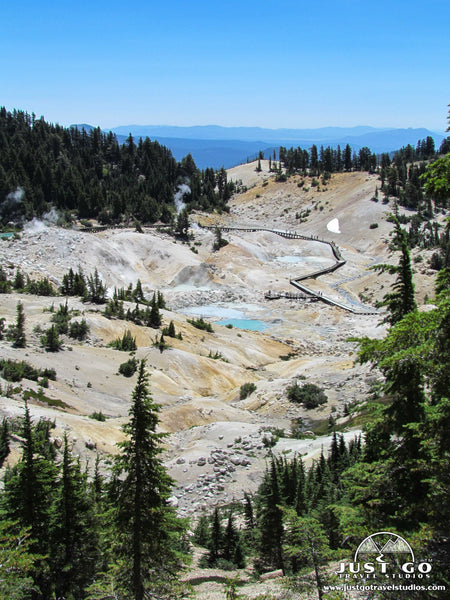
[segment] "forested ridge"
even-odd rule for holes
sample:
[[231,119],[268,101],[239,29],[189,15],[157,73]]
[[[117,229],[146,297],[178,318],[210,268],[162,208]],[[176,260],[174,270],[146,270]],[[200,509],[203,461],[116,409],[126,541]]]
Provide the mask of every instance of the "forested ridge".
[[174,199],[179,185],[188,184],[182,200],[192,208],[207,210],[224,209],[233,189],[223,168],[216,172],[212,169],[198,170],[190,154],[179,163],[174,159],[169,149],[147,138],[135,141],[131,135],[121,146],[113,133],[103,134],[99,127],[87,132],[74,127],[68,128],[53,124],[22,111],[8,112],[3,106],[0,110],[0,218],[3,223],[40,217],[52,208],[56,209],[62,222],[70,222],[72,218],[96,218],[103,224],[121,223],[131,218],[137,219],[143,223],[153,223],[159,220],[170,224],[175,212]]

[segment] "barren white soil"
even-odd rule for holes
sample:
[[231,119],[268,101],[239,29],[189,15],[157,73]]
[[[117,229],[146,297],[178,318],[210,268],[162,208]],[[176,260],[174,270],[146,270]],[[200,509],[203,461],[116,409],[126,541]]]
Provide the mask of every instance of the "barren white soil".
[[[262,173],[255,173],[255,163],[231,169],[228,176],[249,187],[230,201],[230,214],[196,215],[191,218],[193,239],[188,245],[150,228],[141,234],[124,228],[91,234],[34,223],[16,240],[0,242],[0,262],[12,275],[17,267],[32,277],[48,276],[57,286],[70,267],[92,273],[96,267],[111,293],[115,287],[127,287],[140,279],[148,297],[156,290],[163,291],[168,309],[162,312],[166,326],[172,319],[183,340],[166,338],[171,347],[162,353],[151,345],[159,332],[123,321],[105,319],[101,308],[70,297],[68,306],[86,319],[91,328],[87,344],[65,339],[63,351],[52,354],[41,349],[35,327],[45,328],[50,321],[50,306],[57,308],[66,299],[13,294],[1,295],[0,316],[13,325],[18,301],[22,301],[26,317],[27,348],[14,350],[8,341],[0,341],[0,357],[26,360],[37,367],[55,367],[58,377],[44,394],[67,404],[65,410],[30,400],[32,418],[47,417],[57,424],[52,433],[57,443],[67,431],[75,452],[93,462],[98,451],[106,471],[109,456],[122,436],[121,426],[126,421],[135,380],[118,374],[118,366],[129,356],[106,346],[129,329],[139,345],[136,357],[147,359],[152,396],[161,405],[160,428],[167,433],[165,462],[176,483],[172,499],[181,515],[198,515],[200,509],[242,497],[244,491],[256,491],[266,466],[268,429],[276,427],[286,432],[273,449],[275,453],[301,454],[308,463],[330,444],[328,437],[297,440],[288,437],[293,419],[302,417],[307,424],[333,415],[342,420],[345,403],[363,400],[376,374],[356,363],[357,344],[347,340],[352,336],[382,336],[381,315],[358,315],[317,301],[284,299],[264,300],[265,291],[295,291],[288,280],[333,264],[334,259],[329,246],[316,241],[286,239],[268,231],[222,233],[229,245],[213,253],[214,232],[194,225],[253,226],[294,231],[337,243],[346,262],[343,267],[306,285],[348,306],[370,307],[388,291],[393,278],[367,270],[373,264],[398,260],[389,255],[388,242],[391,225],[384,219],[390,207],[371,200],[378,184],[377,176],[363,173],[337,174],[325,186],[311,187],[309,178],[299,188],[300,176],[282,184],[274,181],[264,160]],[[300,376],[323,387],[329,400],[314,412],[288,402],[285,388]],[[18,390],[10,397],[0,397],[0,415],[17,416],[23,414],[22,393]],[[217,324],[229,315],[257,321],[264,331],[249,331]],[[424,268],[415,275],[419,304],[431,291],[431,274]],[[193,313],[213,321],[214,334],[198,330],[186,321]],[[254,382],[257,390],[244,400],[238,398],[241,384]],[[198,598],[223,598],[223,584],[202,594]],[[327,224],[338,218],[341,234],[329,230]],[[89,417],[96,410],[108,417],[103,423]],[[15,442],[10,464],[19,457],[19,443]],[[22,389],[37,389],[35,382],[21,381]],[[344,435],[350,439],[356,432],[349,430]],[[8,383],[0,379],[3,393]]]

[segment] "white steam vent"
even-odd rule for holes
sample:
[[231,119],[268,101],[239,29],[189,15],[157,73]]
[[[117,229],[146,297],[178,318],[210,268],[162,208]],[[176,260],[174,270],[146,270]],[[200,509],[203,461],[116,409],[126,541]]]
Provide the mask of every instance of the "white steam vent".
[[175,207],[178,215],[185,207],[186,206],[183,200],[184,195],[192,193],[190,188],[189,185],[185,184],[180,184],[176,193],[175,192],[174,201]]

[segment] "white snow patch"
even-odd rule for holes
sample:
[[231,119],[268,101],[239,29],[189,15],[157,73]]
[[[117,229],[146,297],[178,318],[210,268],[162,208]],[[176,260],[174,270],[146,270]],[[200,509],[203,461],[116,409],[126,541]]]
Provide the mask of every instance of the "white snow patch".
[[339,223],[339,219],[335,218],[336,219],[332,219],[327,225],[327,229],[332,232],[335,233],[341,233]]

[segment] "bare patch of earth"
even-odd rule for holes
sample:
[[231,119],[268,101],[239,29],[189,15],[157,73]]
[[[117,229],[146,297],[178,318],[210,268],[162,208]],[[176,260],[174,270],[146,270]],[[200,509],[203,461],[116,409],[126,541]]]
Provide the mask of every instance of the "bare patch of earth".
[[[17,267],[34,278],[46,276],[57,286],[69,268],[91,274],[96,268],[112,294],[114,287],[126,287],[140,280],[148,297],[156,290],[163,291],[168,309],[162,312],[166,326],[172,319],[183,340],[167,339],[171,347],[162,353],[152,345],[160,332],[123,321],[105,319],[100,308],[70,297],[68,306],[86,319],[91,329],[87,344],[65,338],[63,351],[53,354],[43,352],[35,328],[49,326],[52,303],[56,309],[65,299],[13,294],[3,295],[0,316],[14,324],[17,301],[24,303],[28,344],[25,350],[14,349],[6,340],[0,342],[1,357],[30,361],[35,367],[55,367],[58,377],[44,392],[51,399],[59,399],[67,405],[64,409],[33,401],[29,404],[34,418],[41,416],[55,420],[54,438],[60,438],[67,432],[77,453],[93,462],[97,451],[106,463],[122,435],[121,427],[127,418],[134,381],[118,374],[118,367],[129,356],[106,346],[129,329],[139,345],[136,357],[147,359],[152,394],[161,407],[161,429],[168,432],[166,463],[176,482],[173,499],[181,514],[192,515],[198,508],[241,497],[243,490],[256,490],[264,471],[267,452],[264,442],[269,428],[283,429],[288,437],[293,420],[302,417],[307,424],[333,415],[342,420],[345,404],[364,399],[375,376],[367,367],[355,363],[357,347],[348,337],[384,335],[379,316],[354,314],[316,302],[284,299],[266,301],[265,291],[294,291],[288,280],[334,263],[330,247],[317,241],[288,240],[268,231],[223,233],[230,244],[213,253],[214,232],[193,225],[193,240],[187,245],[153,229],[146,229],[144,235],[127,228],[91,233],[47,227],[28,228],[17,240],[0,242],[0,262],[12,275]],[[372,305],[389,290],[393,278],[367,269],[373,264],[398,260],[388,254],[390,224],[384,219],[390,207],[371,200],[378,182],[376,177],[363,173],[337,174],[324,186],[312,187],[309,178],[294,177],[286,183],[275,182],[264,160],[262,173],[255,173],[253,164],[230,170],[232,179],[242,179],[249,190],[231,199],[229,215],[195,215],[192,220],[207,225],[249,226],[295,231],[337,243],[347,264],[333,273],[307,282],[309,286],[345,304]],[[289,384],[301,377],[326,389],[328,403],[313,412],[288,402],[285,391]],[[326,438],[300,441],[283,436],[273,451],[302,454],[310,462],[330,440]],[[230,309],[264,325],[264,331],[247,331],[218,324]],[[22,392],[16,391],[11,397],[0,397],[1,414],[18,415],[23,411]],[[431,289],[432,274],[419,265],[416,277],[419,302]],[[213,324],[213,334],[196,329],[186,319],[209,312],[211,305],[215,309],[206,316]],[[251,381],[257,388],[247,399],[240,400],[240,386]],[[327,223],[338,218],[341,234],[328,231]],[[103,423],[89,417],[96,410],[108,417]],[[35,382],[21,381],[22,389],[37,389]],[[17,444],[11,462],[18,457]],[[3,392],[8,383],[1,381]]]

